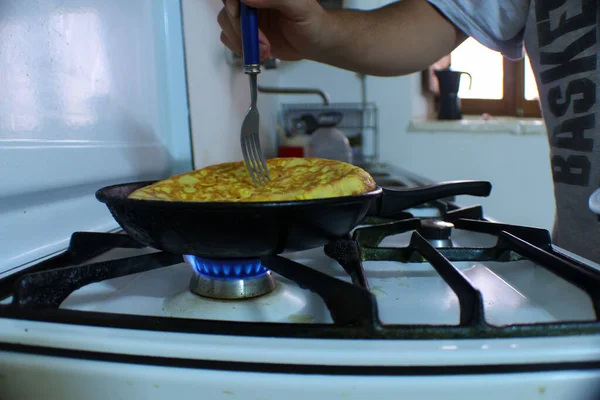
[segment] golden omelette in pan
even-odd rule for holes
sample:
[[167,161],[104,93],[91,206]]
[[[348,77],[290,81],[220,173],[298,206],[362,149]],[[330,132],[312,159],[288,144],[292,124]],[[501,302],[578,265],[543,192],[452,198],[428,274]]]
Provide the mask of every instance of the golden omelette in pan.
[[346,238],[366,215],[397,218],[405,209],[425,202],[456,195],[488,196],[491,189],[490,182],[467,181],[450,182],[418,188],[393,189],[377,188],[371,176],[359,168],[342,162],[319,159],[281,158],[268,160],[272,180],[261,188],[255,188],[243,162],[219,164],[156,182],[136,182],[108,186],[97,191],[96,198],[106,204],[115,219],[128,235],[143,245],[175,254],[190,254],[207,258],[254,258],[317,248],[340,238]]
[[275,158],[266,160],[271,179],[264,187],[255,187],[243,161],[213,165],[197,170],[174,176],[133,191],[128,197],[132,199],[189,202],[271,202],[319,199],[362,194],[376,190],[376,185],[371,175],[359,167],[343,162],[317,158]]

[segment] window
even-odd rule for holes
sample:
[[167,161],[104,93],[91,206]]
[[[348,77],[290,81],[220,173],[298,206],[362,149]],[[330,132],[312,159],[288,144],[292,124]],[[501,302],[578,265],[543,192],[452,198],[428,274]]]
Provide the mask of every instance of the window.
[[[463,115],[479,115],[487,113],[493,116],[532,117],[541,117],[538,101],[538,91],[534,76],[527,56],[517,61],[512,61],[505,58],[498,52],[493,51],[480,44],[472,38],[468,38],[448,56],[441,60],[429,69],[426,75],[429,79],[436,79],[431,70],[450,66],[452,70],[468,72],[473,80],[469,89],[469,75],[462,74],[458,96],[461,100]],[[437,85],[427,84],[426,89],[437,94]]]

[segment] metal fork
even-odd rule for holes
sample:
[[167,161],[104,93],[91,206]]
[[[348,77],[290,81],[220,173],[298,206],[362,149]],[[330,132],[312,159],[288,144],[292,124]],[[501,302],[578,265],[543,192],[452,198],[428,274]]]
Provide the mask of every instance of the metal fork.
[[271,179],[265,159],[260,146],[259,133],[259,114],[257,106],[257,76],[260,72],[260,53],[258,41],[258,15],[256,9],[248,6],[240,1],[240,21],[245,72],[249,76],[251,99],[251,104],[242,124],[241,135],[241,143],[242,151],[246,166],[255,186],[263,186],[267,181]]
[[267,165],[260,146],[259,133],[259,113],[257,107],[257,74],[249,74],[251,90],[251,104],[242,124],[241,135],[241,143],[242,151],[245,163],[255,185],[256,186],[263,186],[270,178],[270,176]]

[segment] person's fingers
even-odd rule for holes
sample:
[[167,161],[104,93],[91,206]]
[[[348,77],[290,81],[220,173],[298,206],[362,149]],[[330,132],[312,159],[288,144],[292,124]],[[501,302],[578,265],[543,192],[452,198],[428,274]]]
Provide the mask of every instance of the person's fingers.
[[[219,13],[217,20],[222,30],[221,39],[223,44],[238,54],[242,52],[242,47],[239,17],[239,0],[222,0],[224,7]],[[259,29],[259,39],[260,57],[261,61],[265,61],[270,55],[270,43],[268,39],[261,29]],[[263,13],[267,13],[266,9]]]
[[[227,15],[229,19],[231,25],[234,31],[238,36],[241,34],[240,21],[239,15],[233,15],[232,14],[228,7],[226,7],[227,11]],[[237,14],[237,10],[234,12]],[[237,0],[235,3],[237,4]],[[228,0],[227,0],[225,1],[230,1]]]
[[222,32],[220,36],[220,39],[223,44],[233,52],[237,54],[239,56],[241,56],[241,49],[239,49],[228,39],[226,35]]
[[[241,31],[239,18],[239,14],[234,18],[231,11],[227,4],[232,2],[229,0],[223,0],[225,7],[225,13],[222,9],[218,16],[218,21],[229,43],[236,49],[241,49],[242,44],[241,41]],[[260,58],[262,62],[270,56],[270,43],[263,31],[259,29],[259,38]],[[237,5],[239,4],[239,0],[232,0]],[[236,8],[233,12],[238,13],[239,8]],[[263,13],[268,13],[266,9]],[[224,20],[228,18],[228,21]]]
[[[221,42],[228,48],[239,56],[242,56],[241,46],[235,44],[228,39],[228,38],[223,31],[220,36]],[[260,58],[261,62],[265,61],[269,58],[270,54],[270,47],[260,42],[259,48],[260,46]]]
[[[242,0],[243,2],[252,7],[261,8],[274,9],[279,11],[286,15],[288,18],[297,19],[303,19],[308,15],[313,7],[319,6],[316,0]],[[231,2],[236,0],[227,0]]]
[[224,9],[219,12],[217,19],[218,23],[222,30],[222,37],[224,36],[228,39],[228,44],[224,43],[233,51],[237,52],[241,52],[241,39],[239,35],[235,30],[227,13]]
[[223,0],[224,3],[228,13],[232,18],[239,18],[239,0]]
[[266,60],[270,55],[270,43],[268,39],[263,32],[259,28],[259,40],[260,56],[261,62]]

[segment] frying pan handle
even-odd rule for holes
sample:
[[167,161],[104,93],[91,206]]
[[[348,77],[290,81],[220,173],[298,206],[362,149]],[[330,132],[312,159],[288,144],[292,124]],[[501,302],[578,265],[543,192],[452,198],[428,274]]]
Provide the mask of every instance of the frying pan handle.
[[378,201],[377,210],[371,209],[369,215],[375,211],[375,215],[382,217],[393,217],[406,209],[423,203],[448,197],[464,195],[469,195],[481,197],[486,197],[490,194],[492,187],[491,183],[486,181],[450,181],[437,184],[415,188],[397,189],[389,189],[383,188],[383,192]]

